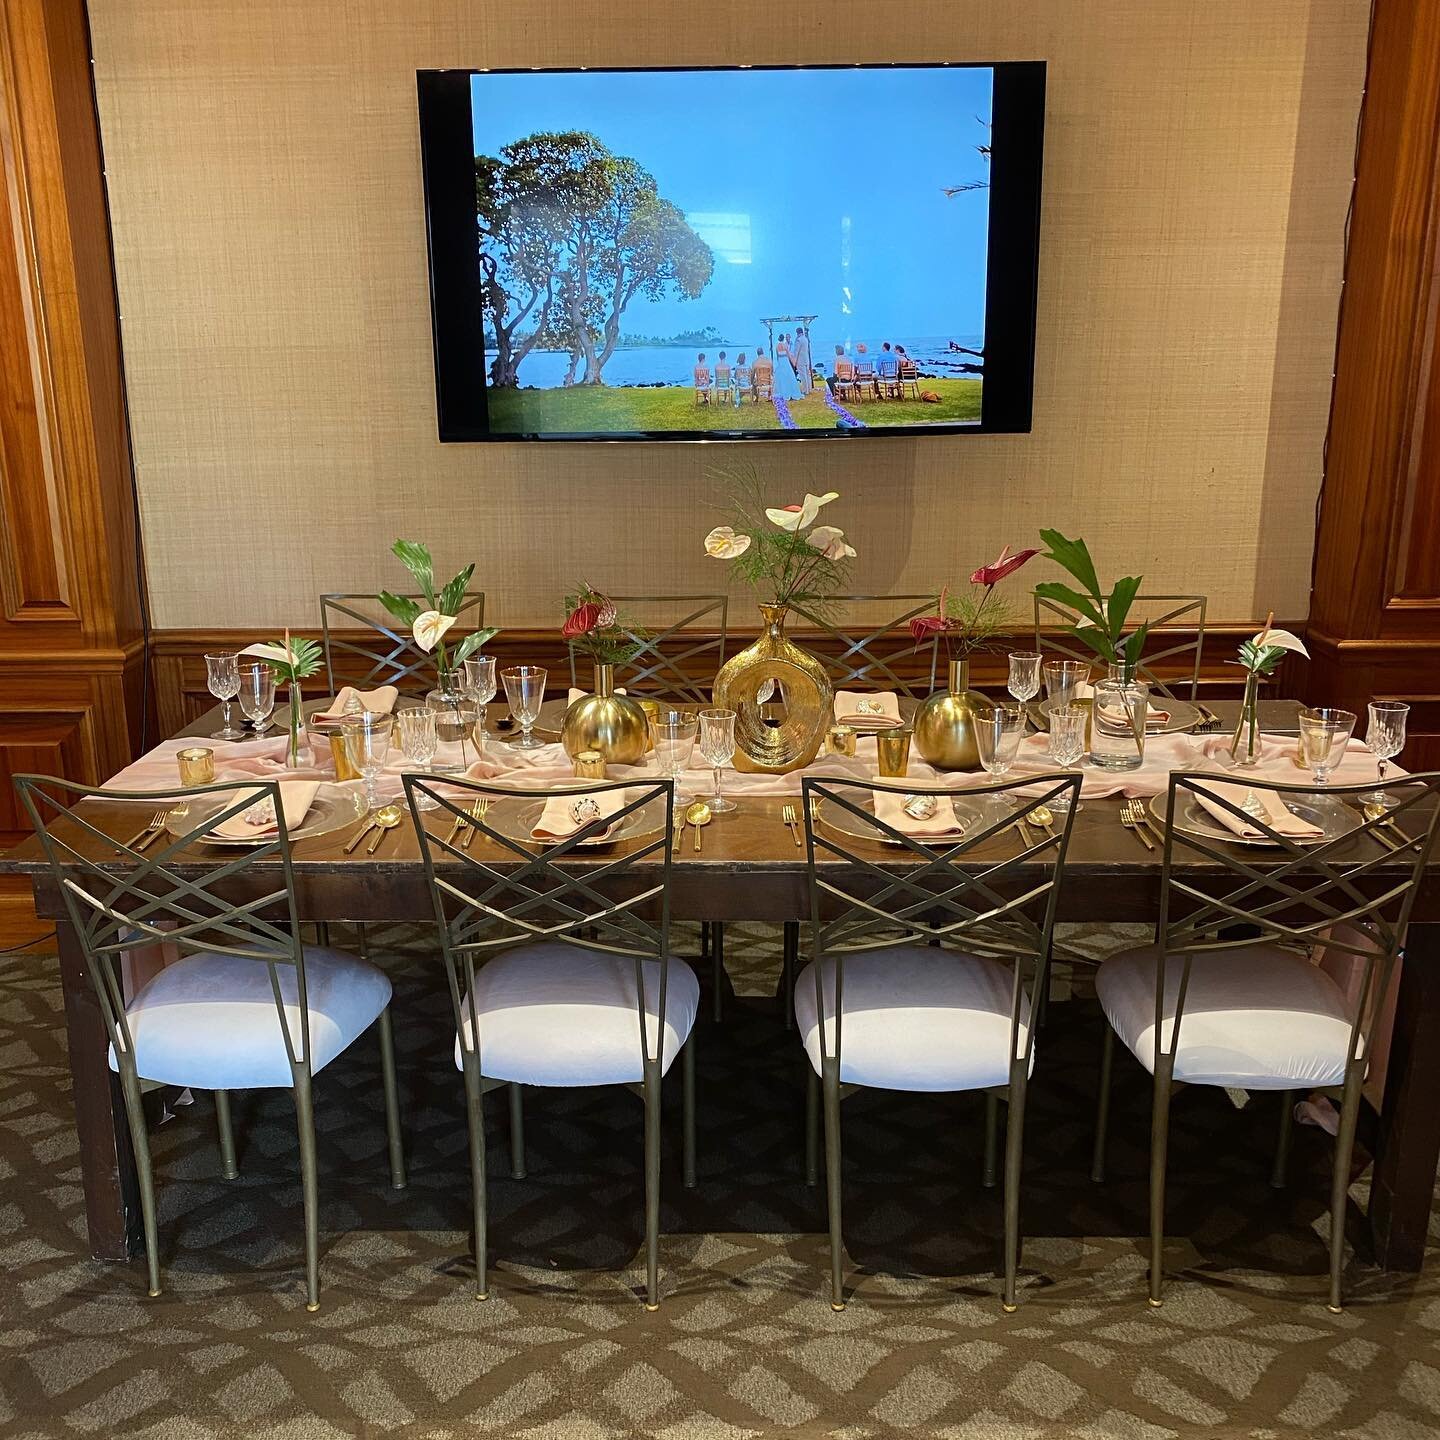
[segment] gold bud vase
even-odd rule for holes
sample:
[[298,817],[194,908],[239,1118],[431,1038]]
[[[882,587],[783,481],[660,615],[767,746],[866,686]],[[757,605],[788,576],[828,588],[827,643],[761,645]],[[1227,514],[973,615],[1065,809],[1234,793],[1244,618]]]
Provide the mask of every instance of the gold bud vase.
[[647,717],[640,704],[626,696],[614,693],[613,666],[596,662],[594,672],[594,693],[579,698],[569,706],[562,721],[561,742],[566,755],[571,758],[588,751],[598,752],[608,764],[637,765],[643,763],[649,739]]
[[782,774],[806,766],[817,756],[832,718],[833,689],[822,661],[791,642],[783,633],[787,610],[782,604],[760,605],[766,628],[759,638],[724,664],[715,678],[713,704],[736,711],[736,748],[733,763],[737,772]]
[[922,758],[940,771],[972,771],[980,768],[974,725],[975,707],[988,704],[983,694],[969,690],[969,661],[963,659],[950,661],[948,689],[932,695],[921,704],[913,718],[914,743]]

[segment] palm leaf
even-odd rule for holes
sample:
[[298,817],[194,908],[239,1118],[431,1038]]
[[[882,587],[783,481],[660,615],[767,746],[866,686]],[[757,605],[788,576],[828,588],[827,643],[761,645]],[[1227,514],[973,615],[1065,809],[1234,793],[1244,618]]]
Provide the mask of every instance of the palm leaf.
[[472,632],[465,637],[454,650],[452,661],[453,667],[458,668],[465,659],[484,646],[499,633],[498,627],[485,627]]
[[411,598],[399,596],[387,591],[382,591],[377,598],[388,612],[408,628],[413,626],[414,622],[422,612],[418,603]]
[[1049,548],[1047,558],[1052,559],[1076,579],[1084,590],[1096,599],[1100,599],[1100,588],[1093,561],[1083,538],[1070,540],[1057,530],[1042,529],[1039,536]]
[[433,562],[429,548],[421,543],[397,539],[391,550],[408,569],[428,602],[428,608],[437,609],[434,587]]
[[440,593],[436,607],[443,615],[457,616],[475,567],[473,562],[448,582]]
[[1142,577],[1121,577],[1114,584],[1106,609],[1109,633],[1117,640],[1123,631],[1124,623],[1142,581]]
[[1039,597],[1058,603],[1073,611],[1101,629],[1105,629],[1105,618],[1095,602],[1062,582],[1039,582],[1034,588],[1034,593]]

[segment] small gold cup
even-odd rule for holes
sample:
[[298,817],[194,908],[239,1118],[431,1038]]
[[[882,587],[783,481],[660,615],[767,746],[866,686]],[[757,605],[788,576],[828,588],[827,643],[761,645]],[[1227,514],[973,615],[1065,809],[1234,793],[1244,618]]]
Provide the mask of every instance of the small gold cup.
[[344,731],[336,730],[327,734],[332,758],[335,766],[337,782],[363,778],[352,762]]
[[187,787],[203,786],[212,783],[215,779],[214,751],[205,747],[191,747],[177,752],[177,761],[181,786]]
[[604,757],[599,751],[585,750],[575,754],[572,759],[573,774],[577,778],[598,779],[602,780],[606,778],[606,773]]
[[851,726],[838,724],[831,727],[827,736],[827,743],[830,754],[853,757],[856,753],[856,734]]
[[912,731],[909,727],[882,730],[877,733],[876,738],[879,776],[888,778],[902,777],[907,774]]

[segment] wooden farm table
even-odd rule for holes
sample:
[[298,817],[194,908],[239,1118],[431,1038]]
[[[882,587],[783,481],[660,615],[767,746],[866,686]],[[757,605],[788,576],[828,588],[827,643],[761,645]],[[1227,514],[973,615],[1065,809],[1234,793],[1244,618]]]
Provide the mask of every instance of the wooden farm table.
[[[1375,1258],[1385,1269],[1413,1271],[1420,1269],[1440,1146],[1440,900],[1439,862],[1424,878],[1406,953],[1386,1088],[1376,1136],[1376,1162],[1368,1218]],[[131,1254],[138,1230],[138,1198],[119,1088],[107,1065],[106,1035],[79,946],[37,841],[31,839],[0,860],[0,873],[31,876],[39,914],[56,924],[90,1241],[94,1256],[121,1260]],[[705,829],[702,855],[693,855],[688,839],[672,870],[672,915],[683,920],[797,921],[808,917],[804,855],[781,820],[781,797],[744,797],[739,812],[721,817]],[[353,829],[295,842],[293,849],[298,913],[303,921],[428,922],[434,919],[413,832],[403,826],[388,836],[374,857],[341,852]],[[1161,860],[1118,823],[1119,799],[1086,799],[1075,820],[1058,915],[1068,921],[1154,922],[1159,900]],[[99,828],[127,838],[138,828],[135,804],[96,802],[92,817]],[[1270,711],[1266,727],[1278,730],[1293,719],[1294,706]],[[198,852],[194,862],[175,862],[176,871],[200,873],[215,860]],[[208,736],[218,723],[212,713],[184,733]],[[1375,840],[1355,840],[1356,859],[1372,858]],[[1234,722],[1235,706],[1214,703],[1223,720]]]

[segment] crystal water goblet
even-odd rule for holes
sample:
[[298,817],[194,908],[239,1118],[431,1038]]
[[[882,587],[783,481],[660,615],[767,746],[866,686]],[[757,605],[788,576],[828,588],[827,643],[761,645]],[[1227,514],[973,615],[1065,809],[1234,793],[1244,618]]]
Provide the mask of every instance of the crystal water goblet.
[[543,702],[547,679],[546,668],[526,665],[505,668],[500,674],[511,711],[521,725],[522,735],[512,743],[513,748],[524,749],[538,748],[545,743],[531,734]]
[[1039,693],[1041,682],[1041,669],[1042,657],[1039,652],[1013,652],[1008,655],[1009,671],[1007,688],[1011,696],[1022,703],[1031,700]]
[[712,814],[728,813],[737,809],[737,803],[722,796],[722,769],[733,757],[736,747],[735,733],[736,711],[725,708],[712,708],[700,711],[698,717],[699,726],[698,743],[702,755],[714,772],[714,795],[706,799]]
[[[1403,750],[1406,740],[1407,719],[1410,707],[1405,702],[1391,701],[1371,701],[1368,706],[1368,720],[1366,743],[1377,760],[1377,783],[1383,783],[1386,777],[1386,764]],[[1370,802],[1383,805],[1387,803],[1384,793],[1378,791],[1365,798]]]
[[388,757],[395,716],[388,713],[366,711],[348,718],[342,724],[347,756],[354,769],[359,772],[364,782],[366,804],[371,811],[379,807],[379,799],[376,784]]
[[489,739],[485,726],[486,707],[494,698],[497,692],[497,675],[495,658],[484,655],[468,656],[464,662],[465,683],[468,696],[476,703],[479,715],[474,736],[477,748],[483,747]]
[[1021,704],[1010,705],[1002,702],[987,708],[979,707],[973,717],[977,748],[982,767],[994,779],[1003,779],[1013,765],[1025,727],[1026,711]]
[[689,767],[696,744],[699,730],[699,721],[695,712],[663,709],[650,721],[650,726],[656,764],[660,774],[675,783],[675,805],[688,804],[693,797],[682,791],[678,784],[680,775]]
[[[1087,712],[1085,707],[1069,704],[1050,708],[1049,755],[1062,768],[1068,769],[1077,764],[1085,752],[1085,727]],[[1063,813],[1070,808],[1069,795],[1060,795],[1047,802],[1052,810]]]
[[1357,718],[1354,713],[1329,707],[1302,708],[1299,717],[1300,754],[1303,765],[1311,770],[1316,786],[1323,786],[1330,773],[1343,755],[1353,732]]
[[[432,773],[432,765],[439,743],[436,712],[427,706],[415,706],[396,713],[395,720],[402,750],[408,760],[419,766],[422,773]],[[432,797],[417,795],[414,800],[415,808],[422,811],[438,808],[438,801]]]
[[276,695],[276,679],[274,670],[265,663],[247,664],[239,667],[239,703],[242,714],[252,722],[257,738],[263,737],[270,726]]
[[228,740],[240,740],[245,738],[244,732],[231,723],[231,703],[240,692],[239,658],[237,652],[222,652],[204,655],[207,670],[207,688],[214,697],[223,703],[223,725],[221,730],[213,733],[212,738]]

